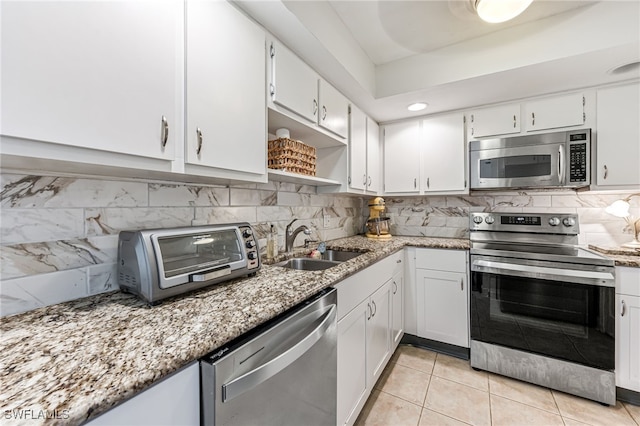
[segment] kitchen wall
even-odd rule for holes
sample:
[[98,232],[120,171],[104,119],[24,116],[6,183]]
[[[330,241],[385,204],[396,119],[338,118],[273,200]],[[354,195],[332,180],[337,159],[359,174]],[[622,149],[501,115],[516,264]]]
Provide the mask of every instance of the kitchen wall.
[[[468,214],[473,211],[492,211],[526,213],[573,213],[579,215],[580,230],[579,243],[583,245],[591,244],[616,247],[633,239],[632,230],[623,219],[612,216],[605,212],[605,208],[614,201],[630,195],[633,191],[595,191],[581,192],[554,190],[539,191],[487,192],[474,192],[468,196],[390,197],[385,197],[388,215],[391,219],[391,233],[397,235],[468,238]],[[631,201],[631,214],[640,217],[640,197],[633,197]]]
[[[0,253],[0,315],[7,315],[117,289],[116,264],[118,234],[120,230],[159,227],[190,226],[193,220],[200,224],[245,221],[254,225],[262,250],[266,245],[266,233],[272,224],[278,228],[280,251],[284,246],[284,228],[294,217],[313,229],[312,236],[298,235],[295,246],[303,245],[305,238],[326,240],[353,235],[362,231],[367,214],[363,212],[363,200],[356,197],[316,194],[316,187],[277,182],[226,187],[149,182],[2,174],[0,178],[0,236],[1,240]],[[323,215],[329,215],[328,228],[323,226]]]
[[[176,183],[2,174],[0,178],[0,314],[4,316],[52,304],[116,290],[116,263],[118,232],[124,229],[185,226],[195,223],[221,223],[246,221],[254,225],[261,247],[264,251],[266,234],[271,224],[278,228],[280,251],[284,245],[284,229],[294,216],[314,230],[311,239],[329,240],[361,233],[368,214],[367,199],[350,196],[317,194],[315,187],[276,182],[225,187]],[[467,196],[385,197],[393,235],[468,238],[468,215],[470,211],[494,211],[579,213],[581,226],[580,243],[616,246],[632,239],[630,229],[623,220],[609,215],[603,210],[609,203],[632,193],[627,191],[591,192],[550,191],[546,192],[482,192]],[[633,214],[640,215],[640,196],[632,200]],[[302,245],[305,237],[300,233],[295,246]],[[323,218],[329,216],[328,227],[324,227]]]

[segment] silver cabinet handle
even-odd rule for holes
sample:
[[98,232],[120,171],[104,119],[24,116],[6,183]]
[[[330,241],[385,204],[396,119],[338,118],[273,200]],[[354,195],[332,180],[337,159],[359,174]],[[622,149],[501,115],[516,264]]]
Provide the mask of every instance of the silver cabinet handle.
[[462,277],[460,281],[461,287],[461,291],[464,291],[464,280]]
[[327,115],[327,111],[326,106],[323,105],[322,109],[323,111],[322,120],[326,120]]
[[427,184],[426,182],[427,185],[427,188],[430,188],[430,179],[428,176],[427,180]]
[[373,311],[372,316],[373,317],[376,315],[377,311],[377,307],[375,303],[376,302],[372,300],[371,302],[373,307]]
[[395,279],[393,282],[394,288],[393,292],[391,293],[395,295],[397,293],[398,287],[396,281],[395,283]]
[[414,178],[414,188],[417,188],[417,178]]
[[372,181],[370,175],[368,178],[368,182],[367,186],[369,186],[370,188]]
[[532,112],[532,126],[535,126],[535,114],[536,113]]
[[165,148],[168,141],[169,129],[167,118],[163,115],[161,120],[162,124],[161,131],[161,145],[163,149]]
[[371,305],[369,302],[367,305],[367,320],[370,320],[372,317],[372,310]]
[[363,176],[363,185],[365,185],[366,187],[367,182],[367,178],[366,174],[364,175]]
[[318,104],[316,99],[313,99],[313,115],[315,116],[317,114],[318,108]]
[[201,154],[202,147],[203,145],[203,137],[202,132],[200,128],[197,128],[196,132],[197,134],[197,145],[196,152],[198,156]]
[[604,174],[603,179],[607,179],[608,175],[608,168],[605,164],[604,167]]
[[621,316],[623,317],[625,315],[626,311],[626,305],[623,299],[621,302],[622,307],[621,310]]
[[303,355],[321,339],[334,322],[336,317],[336,306],[331,304],[331,307],[321,320],[318,326],[313,329],[310,333],[285,352],[254,369],[222,385],[222,401],[226,402],[256,387],[281,371]]
[[514,115],[513,118],[513,127],[516,128],[517,121],[516,119],[516,115]]
[[397,264],[402,263],[402,260],[400,259],[399,258],[396,262]]

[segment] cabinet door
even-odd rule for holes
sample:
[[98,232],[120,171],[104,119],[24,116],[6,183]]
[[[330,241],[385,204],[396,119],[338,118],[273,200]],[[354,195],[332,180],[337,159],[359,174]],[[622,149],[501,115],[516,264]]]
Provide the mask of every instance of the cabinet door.
[[469,131],[468,140],[483,138],[482,137],[520,133],[520,104],[510,104],[504,105],[472,111],[469,115]]
[[381,182],[380,177],[381,166],[380,161],[380,151],[379,128],[378,123],[367,117],[367,186],[366,190],[378,194],[380,191]]
[[368,387],[372,388],[380,376],[390,355],[390,293],[391,295],[389,281],[381,287],[371,296],[369,304],[369,311],[366,334],[368,347],[367,350],[367,367]]
[[387,193],[404,192],[419,192],[418,186],[420,166],[420,125],[418,121],[410,121],[401,123],[391,124],[384,127],[384,190]]
[[597,91],[597,178],[597,185],[640,185],[640,168],[637,163],[640,156],[640,104],[640,83],[602,89]]
[[367,356],[366,332],[369,313],[369,300],[367,299],[340,320],[337,326],[337,364],[337,424],[341,425],[354,423],[368,396],[366,360]]
[[418,269],[416,273],[418,306],[417,310],[418,330],[419,337],[430,339],[463,347],[469,347],[468,326],[468,288],[466,274],[453,272]]
[[317,123],[318,103],[318,75],[305,63],[293,53],[280,44],[273,42],[270,46],[270,51],[272,71],[272,80],[269,88],[273,102],[295,113],[313,123]]
[[364,190],[367,185],[367,118],[365,114],[357,108],[352,105],[350,116],[349,160],[350,169],[349,174],[349,186],[353,189],[360,190]]
[[640,297],[618,294],[616,296],[616,312],[617,316],[616,327],[616,385],[620,387],[640,392]]
[[453,191],[464,190],[466,185],[466,164],[465,160],[466,154],[464,132],[464,118],[462,114],[457,113],[425,119],[422,123],[423,188],[425,192],[436,191]]
[[154,426],[171,425],[198,426],[200,422],[200,369],[197,361],[179,372],[163,380],[92,420],[86,424],[90,426],[131,425],[145,425]]
[[525,129],[527,132],[532,131],[564,127],[579,126],[584,124],[586,118],[584,114],[584,97],[582,93],[574,94],[528,102],[524,103],[524,113]]
[[392,305],[391,324],[391,333],[392,343],[391,352],[393,352],[400,342],[404,333],[404,285],[403,272],[401,271],[394,275],[390,282],[391,288]]
[[346,138],[348,134],[348,117],[349,101],[339,92],[332,86],[322,79],[319,79],[318,90],[318,96],[320,108],[319,114],[319,120],[318,124],[325,129],[330,131],[343,138]]
[[176,141],[181,139],[183,83],[183,6],[181,1],[165,0],[161,1],[92,2],[78,1],[3,1],[1,14],[2,44],[1,131],[3,135],[153,158],[170,160],[174,158]]
[[258,174],[266,173],[266,101],[264,95],[265,69],[264,65],[265,45],[265,33],[229,3],[216,1],[188,1],[187,6],[187,146],[186,159],[188,163]]

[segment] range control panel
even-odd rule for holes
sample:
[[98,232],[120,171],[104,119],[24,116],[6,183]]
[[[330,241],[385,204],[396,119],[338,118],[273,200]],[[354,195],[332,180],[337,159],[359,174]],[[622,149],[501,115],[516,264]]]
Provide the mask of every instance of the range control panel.
[[470,213],[470,231],[517,232],[529,232],[555,234],[566,234],[575,235],[579,234],[578,216],[575,214],[525,214],[503,213]]

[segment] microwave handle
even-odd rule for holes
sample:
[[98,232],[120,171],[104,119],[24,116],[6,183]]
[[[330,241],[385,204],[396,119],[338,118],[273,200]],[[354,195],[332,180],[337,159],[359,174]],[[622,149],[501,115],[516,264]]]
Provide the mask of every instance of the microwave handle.
[[565,156],[564,145],[559,145],[558,150],[558,180],[561,185],[565,183],[565,162],[564,158]]

